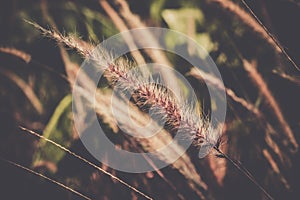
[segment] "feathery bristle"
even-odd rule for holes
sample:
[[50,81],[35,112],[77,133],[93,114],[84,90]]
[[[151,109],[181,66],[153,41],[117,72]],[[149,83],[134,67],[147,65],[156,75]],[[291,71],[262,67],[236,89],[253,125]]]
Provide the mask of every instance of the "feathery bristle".
[[152,111],[151,116],[155,116],[156,120],[165,122],[164,127],[173,134],[174,134],[180,129],[181,138],[193,139],[194,145],[199,146],[205,143],[214,144],[217,140],[219,136],[214,133],[212,133],[208,118],[203,116],[193,108],[183,99],[177,99],[170,89],[165,86],[158,81],[155,81],[151,74],[143,71],[143,69],[138,67],[134,67],[135,64],[121,58],[116,61],[112,61],[113,59],[108,56],[109,54],[102,51],[101,54],[101,58],[106,58],[100,60],[94,56],[92,60],[96,62],[97,68],[104,69],[105,65],[107,65],[105,70],[104,75],[111,83],[111,84],[118,93],[129,93],[131,99],[142,111],[147,112]]

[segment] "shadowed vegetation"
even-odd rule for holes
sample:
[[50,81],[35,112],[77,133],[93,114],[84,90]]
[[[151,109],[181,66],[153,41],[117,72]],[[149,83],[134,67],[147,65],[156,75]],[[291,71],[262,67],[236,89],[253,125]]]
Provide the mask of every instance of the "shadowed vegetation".
[[[298,69],[300,64],[299,37],[300,31],[295,22],[300,16],[300,4],[292,0],[260,0],[256,1],[206,0],[155,0],[142,2],[137,0],[126,1],[122,0],[73,0],[54,1],[44,0],[1,0],[0,5],[0,115],[1,121],[0,160],[0,199],[79,199],[83,198],[102,199],[268,199],[263,190],[267,191],[274,199],[292,199],[299,194],[300,188],[298,170],[300,166],[299,154],[300,108],[300,73]],[[85,148],[79,138],[74,125],[72,110],[72,91],[76,75],[84,59],[91,55],[91,50],[102,41],[122,31],[149,26],[169,28],[186,34],[206,49],[220,70],[224,82],[227,99],[227,116],[219,146],[203,159],[198,158],[200,139],[179,160],[165,168],[146,173],[134,174],[117,171],[98,162]],[[177,106],[163,89],[135,87],[134,79],[125,80],[120,61],[118,65],[110,65],[99,85],[96,110],[99,122],[107,135],[117,146],[135,152],[152,151],[164,145],[171,139],[181,115],[177,111]],[[118,87],[129,88],[128,83],[136,90],[130,102],[132,119],[142,126],[151,120],[146,113],[153,104],[158,104],[167,111],[162,117],[168,121],[164,128],[153,140],[135,139],[124,134],[123,130],[133,131],[124,118],[124,129],[119,128],[110,109],[110,97],[119,77],[124,79]],[[165,52],[141,50],[129,53],[126,58],[140,64],[147,62],[157,62],[173,67],[187,79],[195,91],[198,100],[197,109],[207,117],[216,104],[210,101],[206,86],[208,82],[217,88],[222,88],[222,83],[208,72],[201,72],[178,56]],[[170,36],[164,39],[166,44],[170,49],[185,48],[191,56],[196,53],[190,44]],[[206,131],[195,131],[200,127],[204,130],[208,129],[199,118],[189,129],[203,139]],[[146,43],[157,42],[155,36],[147,33],[139,37]],[[123,116],[127,112],[124,100],[118,99],[119,115]],[[162,72],[161,76],[171,81],[175,79],[172,74]],[[93,84],[87,76],[82,80],[87,88]],[[126,38],[126,42],[134,47],[133,38]],[[168,162],[168,153],[158,159]],[[88,129],[93,124],[87,122],[83,125]],[[144,130],[145,134],[150,131],[151,127]],[[182,88],[179,82],[178,88]],[[42,139],[36,133],[41,134]]]

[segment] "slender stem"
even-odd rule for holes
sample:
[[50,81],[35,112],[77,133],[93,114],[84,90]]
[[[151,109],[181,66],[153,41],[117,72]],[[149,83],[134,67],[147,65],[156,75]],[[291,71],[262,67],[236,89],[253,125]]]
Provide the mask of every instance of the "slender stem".
[[217,146],[214,146],[214,149],[223,157],[231,163],[250,180],[263,192],[268,199],[273,200],[275,199],[257,182],[253,176],[249,171],[249,170],[245,168],[242,164],[237,162],[232,159],[226,154],[221,151]]
[[269,36],[287,59],[299,72],[300,70],[300,68],[299,67],[290,56],[285,50],[278,40],[274,37],[274,36],[267,28],[258,17],[250,7],[245,0],[241,0],[241,1],[246,8],[254,18],[264,30]]
[[14,166],[22,169],[30,173],[43,178],[63,188],[83,198],[89,200],[91,200],[91,198],[86,196],[79,192],[53,179],[49,178],[49,177],[28,168],[15,162],[8,160],[4,158],[0,157],[0,160],[8,163]]
[[136,188],[132,186],[128,183],[114,175],[108,172],[102,168],[93,163],[77,154],[73,152],[61,145],[31,130],[21,126],[19,126],[20,129],[27,132],[28,133],[46,141],[57,147],[65,152],[82,161],[92,167],[98,170],[104,174],[105,174],[113,179],[117,181],[121,184],[125,186],[130,189],[139,194],[145,198],[149,200],[153,200],[154,199],[150,197],[141,191]]

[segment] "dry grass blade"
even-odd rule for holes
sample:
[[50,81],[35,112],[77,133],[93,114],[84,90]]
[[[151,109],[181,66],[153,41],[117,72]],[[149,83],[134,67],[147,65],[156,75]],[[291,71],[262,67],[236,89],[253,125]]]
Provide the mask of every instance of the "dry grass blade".
[[[107,1],[103,0],[99,0],[99,2],[100,4],[112,20],[118,29],[122,32],[127,31],[129,30],[126,25],[123,21],[118,15],[115,10],[111,7]],[[143,56],[142,55],[139,51],[131,51],[132,56],[134,57],[138,64],[144,64],[146,63]],[[136,45],[132,36],[128,35],[124,38],[130,50],[131,49],[137,49]]]
[[[142,22],[138,16],[131,12],[129,6],[125,0],[118,0],[116,1],[120,8],[119,11],[120,14],[123,18],[130,28],[134,29],[139,28],[146,28],[147,26]],[[139,44],[142,46],[151,46],[151,44],[156,44],[155,46],[161,46],[157,44],[157,38],[150,32],[148,30],[144,29],[136,34],[134,36]],[[172,65],[162,50],[155,49],[145,48],[145,52],[153,61],[153,62],[165,65],[171,67]],[[174,73],[170,73],[170,71],[163,68],[158,69],[160,70],[161,75],[164,79],[168,85],[173,85],[172,90],[176,93],[180,92],[179,91],[180,86],[176,78]],[[102,0],[105,1],[107,0]]]
[[253,12],[249,6],[242,0],[243,3],[247,8],[251,14],[252,15],[249,14],[238,5],[233,2],[234,1],[226,0],[213,0],[210,2],[217,2],[221,7],[230,12],[239,18],[244,24],[248,26],[261,37],[265,39],[275,50],[276,52],[281,53],[289,60],[296,69],[300,70],[300,69],[297,65],[291,58],[278,41],[268,30]]
[[299,77],[297,78],[289,75],[285,73],[274,70],[273,69],[273,73],[274,73],[287,80],[298,85],[299,87],[300,85],[300,81]]
[[[271,125],[266,121],[264,116],[262,112],[251,103],[249,102],[245,99],[236,95],[233,90],[229,88],[225,88],[226,94],[234,101],[238,103],[248,110],[249,112],[254,114],[257,118],[257,119],[265,121],[265,123],[261,126],[265,127],[266,131],[265,140],[266,142],[273,151],[277,154],[279,158],[282,163],[288,166],[290,165],[290,161],[288,157],[284,155],[282,149],[281,151],[278,145],[272,138],[270,134],[275,132],[275,131]],[[219,80],[213,76],[201,70],[193,67],[187,75],[190,75],[201,81],[205,80],[205,82],[212,84],[216,87],[222,89],[222,85],[220,81],[221,80]]]
[[[280,146],[282,147],[282,146],[277,144],[278,142],[279,141],[275,142],[272,137],[272,134],[275,135],[279,136],[278,132],[275,130],[274,129],[270,123],[265,119],[264,114],[259,111],[259,109],[256,110],[258,110],[260,114],[258,115],[257,116],[259,120],[259,123],[265,128],[266,132],[265,137],[265,141],[269,148],[273,150],[273,152],[277,154],[279,158],[283,165],[287,166],[285,167],[290,167],[291,165],[291,161],[287,154],[283,153],[287,151],[281,149]],[[243,61],[244,59],[240,52],[234,43],[234,40],[233,42],[229,36],[228,38],[231,42],[232,46],[240,60]],[[261,89],[260,87],[257,88]],[[254,82],[256,81],[254,80],[253,80]],[[267,84],[265,83],[264,83],[265,85]]]
[[[219,79],[218,79],[212,75],[205,72],[197,68],[192,68],[188,74],[186,75],[190,75],[201,81],[203,80],[206,82],[211,84],[215,86],[216,88],[221,89],[223,88],[223,84],[221,83]],[[225,91],[226,93],[231,99],[240,104],[249,111],[254,114],[259,118],[263,117],[262,116],[261,112],[252,104],[244,99],[238,96],[234,93],[234,91],[229,88],[225,88]]]
[[42,174],[28,168],[12,161],[5,159],[0,157],[0,161],[1,160],[10,164],[14,166],[22,169],[30,173],[43,178],[63,188],[83,198],[89,200],[91,200],[92,199],[75,190],[63,184]]
[[[177,195],[177,197],[181,200],[185,200],[184,196],[177,190],[175,185],[174,185],[172,181],[168,180],[168,179],[160,169],[159,170],[157,166],[147,155],[143,154],[143,156],[152,167],[157,174],[164,180]],[[143,150],[140,149],[138,145],[138,142],[133,140],[132,138],[128,137],[127,138],[130,142],[130,144],[134,147],[137,152],[142,153],[143,153]],[[155,172],[147,172],[147,174],[152,174]]]
[[39,99],[38,98],[33,90],[33,88],[31,87],[23,80],[17,75],[14,73],[8,70],[0,69],[0,73],[1,73],[11,80],[12,81],[22,90],[33,106],[39,114],[42,114],[43,112],[43,106]]
[[299,146],[292,131],[290,127],[286,121],[278,104],[268,87],[266,83],[262,77],[257,70],[255,62],[253,63],[248,62],[248,61],[244,59],[242,60],[244,68],[248,73],[250,77],[253,81],[262,94],[269,103],[273,110],[273,111],[277,118],[284,132],[291,143],[295,149],[296,150],[297,150]]
[[251,14],[255,19],[268,35],[273,41],[280,50],[291,64],[298,70],[300,71],[300,69],[296,63],[293,60],[280,43],[274,36],[267,28],[257,16],[246,2],[245,0],[241,0],[244,5]]
[[[79,69],[79,66],[75,63],[74,63],[70,60],[69,56],[62,43],[59,43],[58,45],[61,56],[62,59],[65,66],[66,71],[68,79],[71,81],[69,82],[73,83],[76,77],[76,75]],[[57,25],[55,23],[54,19],[49,15],[48,10],[47,2],[46,0],[42,0],[41,3],[41,8],[43,16],[49,23],[54,30],[58,33]],[[82,46],[78,44],[73,41],[76,45],[77,46]],[[71,85],[72,88],[72,84]]]
[[263,154],[265,157],[269,162],[271,166],[271,167],[274,171],[279,176],[281,181],[283,182],[284,186],[288,189],[290,189],[290,186],[288,182],[285,178],[284,175],[283,177],[278,166],[272,156],[268,150],[264,149],[263,152]]
[[[219,153],[227,160],[232,163],[235,167],[250,179],[260,190],[264,192],[269,199],[273,199],[265,190],[255,179],[247,169],[239,165],[237,162],[233,160],[227,155],[217,147],[215,145],[214,149]],[[192,68],[188,75],[191,75],[201,81],[205,80],[204,81],[213,85],[217,88],[222,89],[222,83],[216,78],[212,75],[205,72],[201,70],[196,68]],[[230,97],[235,101],[239,103],[252,113],[255,114],[260,120],[262,117],[262,113],[252,104],[248,102],[244,99],[240,97],[239,97],[230,89],[229,88],[225,88],[226,94]],[[277,150],[278,156],[282,156],[280,151]],[[267,138],[271,138],[269,134],[267,132]],[[276,145],[276,147],[277,147],[276,143],[271,143]],[[269,163],[272,164],[272,162]]]
[[284,153],[283,153],[284,151],[280,149],[279,145],[275,142],[271,136],[270,132],[275,132],[271,126],[270,124],[266,124],[266,129],[267,133],[265,135],[265,141],[266,143],[278,157],[282,164],[287,167],[291,167],[291,161],[289,157]]
[[40,63],[40,62],[34,59],[31,55],[27,53],[22,50],[10,47],[0,47],[0,52],[6,53],[14,56],[21,59],[27,64],[34,64],[43,68],[48,71],[57,75],[65,80],[69,81],[68,80],[66,76],[57,72],[48,66]]
[[5,47],[0,47],[0,52],[1,52],[5,53],[10,54],[19,58],[23,60],[25,63],[29,63],[31,60],[31,55],[25,52],[15,48]]
[[145,198],[151,200],[152,200],[152,198],[142,192],[124,181],[123,180],[108,172],[103,169],[95,164],[80,156],[66,148],[59,144],[31,130],[21,126],[19,126],[21,129],[22,130],[48,142],[52,144],[62,150],[76,158],[93,167],[103,173],[107,175],[118,182],[122,184],[133,191],[139,194]]

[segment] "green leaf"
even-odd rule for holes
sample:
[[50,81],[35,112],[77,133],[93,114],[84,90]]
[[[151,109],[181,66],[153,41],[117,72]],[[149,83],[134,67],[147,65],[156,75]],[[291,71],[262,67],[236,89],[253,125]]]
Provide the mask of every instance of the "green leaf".
[[[72,96],[73,95],[69,94],[63,98],[60,102],[56,108],[45,129],[43,133],[43,136],[56,142],[66,147],[70,146],[72,139],[72,121],[70,117],[71,111]],[[40,150],[35,153],[33,163],[34,167],[38,162],[44,161],[51,162],[56,164],[64,157],[65,153],[57,148],[57,147],[52,145],[48,143],[44,140],[40,140],[38,145]]]
[[154,1],[151,5],[150,10],[151,17],[154,21],[159,22],[161,21],[161,12],[166,2],[166,0],[158,0]]
[[[200,9],[192,8],[183,8],[181,9],[167,9],[162,12],[163,18],[169,27],[174,30],[181,32],[193,39],[207,51],[210,52],[216,49],[218,46],[214,43],[212,41],[209,34],[205,32],[203,33],[197,33],[197,26],[203,26],[204,22],[204,15]],[[174,49],[178,45],[182,45],[187,44],[189,53],[193,54],[200,53],[195,51],[188,41],[179,40],[177,36],[170,34],[166,39],[166,43],[170,49]]]
[[191,23],[199,22],[197,23],[203,24],[204,20],[204,16],[202,12],[198,9],[192,8],[182,8],[180,9],[167,9],[162,12],[162,16],[170,28],[179,31],[188,35],[189,32],[191,27]]

